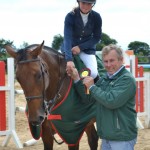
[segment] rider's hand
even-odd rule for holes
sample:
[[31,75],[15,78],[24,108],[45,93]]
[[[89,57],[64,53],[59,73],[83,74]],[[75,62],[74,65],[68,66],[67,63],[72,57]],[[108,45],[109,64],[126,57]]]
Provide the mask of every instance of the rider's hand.
[[76,46],[71,49],[73,54],[76,55],[80,53],[80,49],[79,46]]
[[68,75],[71,76],[72,69],[75,68],[74,62],[72,61],[68,61],[67,63],[66,70]]
[[77,69],[76,68],[72,68],[70,74],[71,78],[75,81],[81,80],[80,79],[79,74]]

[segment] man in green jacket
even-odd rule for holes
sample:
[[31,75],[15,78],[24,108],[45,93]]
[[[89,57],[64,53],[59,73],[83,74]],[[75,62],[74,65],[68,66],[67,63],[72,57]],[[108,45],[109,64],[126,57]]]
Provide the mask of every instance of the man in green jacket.
[[[67,70],[68,75],[71,76],[74,81],[75,88],[78,93],[82,98],[82,102],[87,103],[92,101],[96,101],[97,108],[96,111],[96,118],[97,132],[99,136],[102,140],[101,149],[104,150],[133,150],[136,143],[137,137],[137,129],[136,122],[137,114],[135,110],[135,102],[136,86],[136,82],[134,78],[130,72],[126,70],[126,69],[123,65],[124,60],[123,59],[123,53],[121,48],[116,45],[111,44],[103,48],[102,53],[102,58],[104,66],[107,72],[106,75],[102,76],[94,85],[94,81],[92,77],[88,76],[81,81],[76,67],[71,70]],[[85,86],[89,90],[90,94],[85,94]]]

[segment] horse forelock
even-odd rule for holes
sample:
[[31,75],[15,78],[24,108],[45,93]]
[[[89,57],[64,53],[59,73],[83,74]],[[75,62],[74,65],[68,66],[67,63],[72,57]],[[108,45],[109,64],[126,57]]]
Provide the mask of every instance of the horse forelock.
[[17,58],[17,60],[18,62],[23,60],[27,60],[27,55],[26,50],[28,49],[20,49],[19,51],[18,49],[17,55],[18,53]]
[[32,44],[34,45],[30,45],[22,49],[19,49],[17,52],[18,56],[17,54],[17,59],[18,63],[19,61],[23,61],[28,59],[27,56],[28,56],[28,52],[26,51],[32,50],[37,47],[37,44]]

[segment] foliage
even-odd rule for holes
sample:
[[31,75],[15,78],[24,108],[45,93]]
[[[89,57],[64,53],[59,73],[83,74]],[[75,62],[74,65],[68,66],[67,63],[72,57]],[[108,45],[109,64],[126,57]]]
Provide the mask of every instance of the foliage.
[[26,47],[30,45],[28,43],[24,41],[22,45],[20,45],[20,49],[24,49]]
[[150,57],[137,55],[138,59],[138,63],[140,64],[147,63],[145,64],[150,63]]
[[144,72],[150,72],[150,68],[144,68]]
[[9,40],[1,39],[0,40],[0,60],[6,60],[8,56],[8,55],[5,50],[4,45],[8,45],[7,44],[9,45],[13,45],[13,42]]
[[132,42],[130,42],[129,46],[128,44],[128,49],[131,50],[133,50],[135,55],[146,56],[148,56],[150,53],[150,48],[148,44],[144,42],[136,41]]
[[150,58],[147,56],[150,55],[150,48],[148,44],[144,42],[136,41],[133,42],[129,42],[131,43],[128,45],[129,50],[133,50],[135,55],[138,57],[138,62],[141,63],[150,63]]
[[111,44],[117,44],[117,41],[114,39],[110,38],[107,34],[103,33],[102,32],[101,40],[96,46],[96,51],[101,51],[104,46]]
[[59,33],[58,35],[55,35],[53,40],[52,43],[52,48],[58,51],[59,49],[60,51],[60,47],[63,41],[63,35],[62,37]]

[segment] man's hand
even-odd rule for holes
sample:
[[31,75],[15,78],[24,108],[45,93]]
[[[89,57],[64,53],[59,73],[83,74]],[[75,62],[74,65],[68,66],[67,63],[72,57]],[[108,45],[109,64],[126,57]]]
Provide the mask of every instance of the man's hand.
[[76,46],[71,49],[73,54],[76,55],[80,53],[80,49],[79,46]]
[[83,79],[83,83],[86,87],[88,90],[91,85],[94,85],[94,79],[90,76],[88,76]]
[[72,78],[73,79],[79,78],[77,77],[79,76],[78,73],[77,69],[76,69],[73,61],[68,61],[67,64],[66,71],[69,77],[70,75]]

